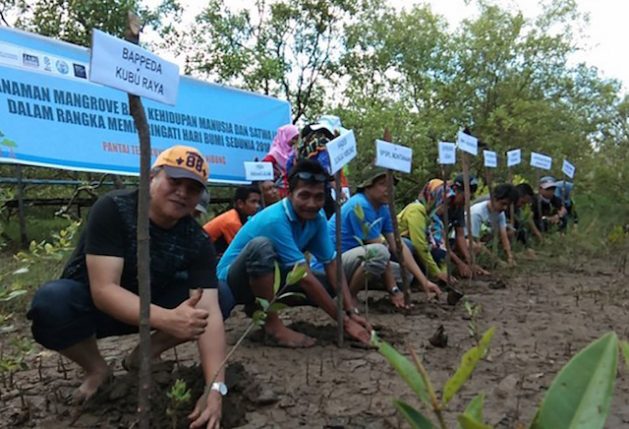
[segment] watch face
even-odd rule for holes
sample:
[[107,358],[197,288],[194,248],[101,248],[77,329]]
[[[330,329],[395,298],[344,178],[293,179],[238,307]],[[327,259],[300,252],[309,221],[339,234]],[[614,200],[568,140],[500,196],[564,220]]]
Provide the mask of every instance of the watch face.
[[221,395],[221,396],[225,396],[227,394],[228,390],[226,384],[219,382],[215,382],[212,386],[212,390],[218,391]]

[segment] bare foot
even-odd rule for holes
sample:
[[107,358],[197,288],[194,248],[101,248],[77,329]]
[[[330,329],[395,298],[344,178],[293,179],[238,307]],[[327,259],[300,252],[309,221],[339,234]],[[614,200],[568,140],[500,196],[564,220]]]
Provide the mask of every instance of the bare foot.
[[282,325],[281,328],[276,326],[271,329],[267,327],[265,330],[266,334],[273,338],[277,346],[292,348],[308,348],[313,346],[317,343],[315,339],[304,334],[295,331]]
[[[139,353],[139,349],[136,347],[131,353],[124,358],[121,364],[124,369],[129,372],[135,371],[139,371],[140,365]],[[152,357],[151,363],[154,365],[158,365],[163,362],[160,356]]]
[[84,378],[83,382],[74,393],[72,399],[75,404],[82,404],[88,400],[97,392],[100,387],[112,374],[110,367],[105,364],[105,367],[96,369],[87,373]]

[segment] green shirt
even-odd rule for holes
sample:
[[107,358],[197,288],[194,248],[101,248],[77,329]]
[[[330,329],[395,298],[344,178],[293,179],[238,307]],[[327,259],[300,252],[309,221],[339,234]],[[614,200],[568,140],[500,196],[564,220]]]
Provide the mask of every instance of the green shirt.
[[424,205],[416,201],[407,205],[397,216],[400,233],[401,235],[410,239],[419,258],[422,263],[426,268],[428,276],[433,277],[440,273],[446,272],[444,266],[439,266],[433,259],[426,232],[430,219],[427,213]]

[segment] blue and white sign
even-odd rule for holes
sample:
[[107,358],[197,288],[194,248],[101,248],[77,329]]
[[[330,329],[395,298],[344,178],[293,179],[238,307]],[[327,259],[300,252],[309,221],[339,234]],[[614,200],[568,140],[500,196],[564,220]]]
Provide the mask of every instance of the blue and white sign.
[[457,136],[457,144],[460,149],[475,156],[477,155],[478,151],[478,139],[470,135],[466,134],[460,131]]
[[574,178],[575,170],[575,168],[573,164],[571,164],[568,160],[564,160],[563,163],[562,168],[562,172],[567,176],[572,179]]
[[110,35],[101,31],[94,29],[92,35],[92,45],[90,61],[90,80],[117,89],[139,96],[162,102],[171,105],[175,105],[179,83],[179,67],[175,64],[167,61],[138,46]]
[[245,176],[246,180],[253,181],[261,181],[272,180],[274,179],[273,168],[273,164],[270,162],[244,162],[245,172]]
[[445,142],[439,142],[438,144],[439,164],[451,165],[456,163],[456,147],[455,143]]
[[492,151],[485,150],[483,151],[484,161],[484,166],[490,168],[496,168],[497,166],[497,156],[496,152]]
[[533,167],[548,170],[550,170],[552,166],[552,158],[546,155],[540,153],[532,152],[531,155],[530,165]]
[[516,149],[507,152],[507,167],[511,167],[517,165],[521,163],[521,149]]
[[412,149],[407,147],[380,140],[376,140],[376,156],[375,165],[381,167],[407,173],[411,173],[412,155]]
[[354,134],[352,130],[339,136],[325,145],[328,152],[330,160],[330,174],[334,174],[353,159],[357,155],[356,142]]
[[[0,27],[0,155],[0,162],[127,175],[139,175],[139,145],[137,132],[129,111],[127,94],[89,81],[89,54],[87,49],[25,32]],[[171,107],[149,100],[143,100],[150,129],[153,158],[172,145],[180,144],[196,147],[206,158],[210,167],[210,183],[246,183],[244,162],[262,158],[267,154],[278,127],[291,123],[290,103],[269,97],[208,83],[182,76],[176,105]]]

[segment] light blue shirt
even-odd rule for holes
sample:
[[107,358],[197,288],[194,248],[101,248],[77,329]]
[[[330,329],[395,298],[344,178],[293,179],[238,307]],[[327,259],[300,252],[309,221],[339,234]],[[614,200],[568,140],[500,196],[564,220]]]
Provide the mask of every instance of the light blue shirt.
[[328,227],[325,215],[320,212],[314,219],[303,221],[299,219],[289,199],[285,197],[283,200],[268,207],[251,218],[238,232],[218,263],[217,270],[217,276],[219,280],[226,281],[230,265],[238,256],[251,239],[258,237],[265,237],[271,240],[281,266],[289,268],[298,263],[306,260],[304,252],[308,251],[319,260],[326,264],[333,260],[336,253],[328,231]]
[[[361,243],[355,238],[357,237],[364,241],[373,240],[384,234],[388,234],[393,232],[393,228],[388,205],[382,205],[377,209],[373,207],[367,198],[364,193],[360,192],[352,196],[341,208],[341,247],[343,252],[347,251],[361,245]],[[328,229],[332,242],[336,243],[336,215],[333,215],[328,222]],[[354,207],[359,204],[363,210],[365,219],[362,222],[356,215]],[[366,223],[369,227],[366,236],[363,231],[363,224]]]

